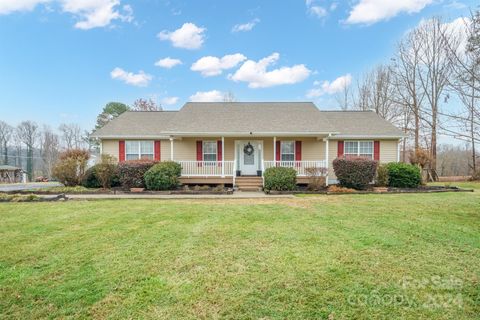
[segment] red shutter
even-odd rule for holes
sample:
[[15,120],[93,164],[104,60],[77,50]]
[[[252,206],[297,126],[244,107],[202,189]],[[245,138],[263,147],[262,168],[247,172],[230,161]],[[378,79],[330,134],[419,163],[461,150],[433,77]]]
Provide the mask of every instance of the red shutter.
[[217,142],[217,156],[218,166],[221,166],[222,156],[223,158],[222,149],[222,142],[223,141],[219,140]]
[[125,142],[124,140],[120,140],[119,143],[119,156],[118,158],[120,162],[126,161],[125,160]]
[[154,160],[159,161],[161,160],[160,147],[160,140],[159,142],[158,140],[154,142]]
[[296,166],[299,167],[300,167],[300,162],[298,162],[302,160],[302,141],[295,141],[295,161],[297,161]]
[[302,141],[295,141],[295,160],[297,161],[301,161],[302,159]]
[[380,141],[374,141],[374,160],[379,161],[380,159]]
[[342,158],[344,155],[344,141],[338,141],[337,152],[337,156],[338,158]]
[[276,152],[275,157],[276,161],[280,161],[281,156],[281,152],[280,147],[281,149],[281,145],[280,141],[276,141]]
[[[197,161],[203,161],[203,145],[202,141],[196,141],[196,157]],[[201,166],[201,163],[198,163],[197,166]]]

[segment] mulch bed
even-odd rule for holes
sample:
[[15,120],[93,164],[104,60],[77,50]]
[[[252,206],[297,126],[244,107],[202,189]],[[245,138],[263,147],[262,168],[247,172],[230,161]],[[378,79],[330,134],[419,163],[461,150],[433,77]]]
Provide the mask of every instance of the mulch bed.
[[328,195],[361,194],[388,194],[411,193],[430,193],[453,192],[474,192],[474,189],[464,189],[454,186],[450,187],[442,186],[424,186],[417,188],[380,188],[377,190],[373,189],[365,190],[359,190],[351,192],[333,192],[326,189],[317,191],[300,190],[286,191],[272,191],[266,192],[264,193],[274,195],[287,194],[324,194]]

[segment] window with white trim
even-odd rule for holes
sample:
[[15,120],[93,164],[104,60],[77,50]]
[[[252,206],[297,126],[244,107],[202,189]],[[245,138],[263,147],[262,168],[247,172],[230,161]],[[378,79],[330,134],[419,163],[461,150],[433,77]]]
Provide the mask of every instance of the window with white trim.
[[215,141],[203,141],[203,149],[202,147],[203,153],[203,161],[217,161],[217,142]]
[[126,156],[125,158],[127,161],[132,160],[141,160],[139,159],[154,160],[154,141],[125,141],[125,150]]
[[281,141],[280,149],[281,157],[281,161],[295,161],[295,141]]
[[344,144],[344,153],[345,157],[361,157],[373,159],[374,155],[374,146],[373,141],[345,141]]

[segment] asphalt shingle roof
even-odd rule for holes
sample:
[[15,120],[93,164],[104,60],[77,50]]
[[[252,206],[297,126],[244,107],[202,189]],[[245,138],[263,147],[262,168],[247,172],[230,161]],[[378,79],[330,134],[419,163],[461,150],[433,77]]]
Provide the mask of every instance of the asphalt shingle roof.
[[379,117],[376,113],[369,111],[320,111],[312,102],[258,102],[212,103],[188,102],[178,111],[136,112],[126,112],[96,131],[92,136],[102,138],[134,138],[163,137],[179,134],[213,134],[217,133],[232,134],[247,134],[251,132],[255,134],[293,134],[297,133],[312,134],[325,134],[330,133],[342,136],[380,136],[397,138],[402,136],[402,132],[387,121]]

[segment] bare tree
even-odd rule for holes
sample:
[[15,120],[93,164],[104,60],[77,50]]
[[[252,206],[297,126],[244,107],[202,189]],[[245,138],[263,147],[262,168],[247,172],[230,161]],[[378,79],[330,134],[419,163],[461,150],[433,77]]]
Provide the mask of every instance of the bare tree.
[[233,92],[231,91],[227,91],[229,92],[225,92],[223,96],[223,102],[235,102],[237,101],[235,96]]
[[401,109],[393,98],[396,89],[394,85],[392,72],[388,66],[380,65],[366,73],[359,83],[358,87],[356,108],[362,110],[369,110],[373,109],[380,117],[392,122],[398,122],[400,119]]
[[26,146],[27,152],[27,173],[31,181],[33,177],[33,153],[36,142],[37,142],[38,126],[35,122],[29,121],[22,121],[17,127],[17,133],[20,140]]
[[40,147],[40,154],[43,161],[43,171],[46,176],[50,179],[52,176],[52,169],[58,157],[60,144],[58,135],[53,132],[48,126],[44,126],[41,136]]
[[421,108],[424,96],[418,76],[418,72],[420,64],[420,44],[416,40],[415,31],[412,31],[399,43],[396,55],[392,60],[393,63],[391,69],[393,73],[393,81],[396,88],[394,97],[398,103],[404,107],[404,113],[407,114],[409,112],[413,117],[414,145],[415,151],[419,150],[420,146],[421,116],[420,118]]
[[350,83],[344,83],[343,87],[341,91],[335,95],[335,99],[337,103],[341,110],[347,110],[351,109],[351,96]]
[[156,102],[151,99],[148,99],[148,100],[140,98],[140,99],[135,100],[132,106],[131,107],[132,110],[137,111],[161,111],[162,107],[161,106],[156,104]]
[[3,162],[4,164],[8,164],[8,145],[11,139],[12,139],[13,129],[10,125],[5,122],[0,120],[0,146],[3,151]]
[[[457,37],[466,42],[465,47],[456,48],[449,46],[450,56],[453,60],[453,76],[450,82],[450,86],[457,95],[462,103],[464,108],[461,113],[454,114],[450,113],[450,115],[460,126],[457,131],[456,135],[469,140],[471,145],[471,157],[472,161],[471,168],[476,173],[477,167],[476,142],[480,141],[480,108],[478,103],[480,96],[480,10],[471,14],[471,19],[464,19],[462,28],[458,31]],[[444,37],[448,37],[447,33]]]
[[82,130],[78,124],[70,123],[72,124],[61,124],[58,129],[61,133],[61,136],[65,149],[69,150],[72,149],[78,149],[82,147],[84,142],[82,134]]
[[430,135],[430,151],[432,160],[431,177],[436,180],[437,136],[438,134],[440,105],[445,89],[449,82],[453,66],[451,57],[451,51],[447,48],[458,48],[459,41],[439,18],[433,18],[422,23],[415,31],[416,40],[420,46],[420,53],[419,58],[420,62],[420,66],[418,70],[418,76],[425,95],[426,105],[423,118],[429,127]]

